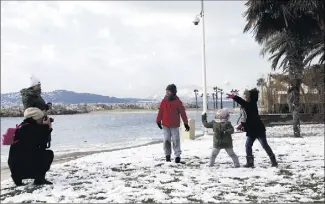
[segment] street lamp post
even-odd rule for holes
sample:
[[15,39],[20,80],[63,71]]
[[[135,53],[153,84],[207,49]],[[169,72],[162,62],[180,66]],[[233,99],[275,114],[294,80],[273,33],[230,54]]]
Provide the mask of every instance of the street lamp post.
[[215,101],[216,104],[216,109],[218,109],[218,87],[216,86],[214,87],[213,88],[214,92],[215,90],[216,102]]
[[[202,33],[203,37],[202,50],[203,54],[202,63],[202,72],[203,90],[203,112],[206,113],[207,111],[207,94],[206,71],[206,61],[205,42],[205,30],[204,11],[204,2],[205,1],[201,0],[201,10],[200,15],[197,15],[194,21],[193,20],[194,25],[198,25],[200,21],[199,17],[197,16],[200,16],[202,20]],[[206,127],[204,130],[204,134],[205,136],[208,135],[208,130]]]
[[[231,94],[235,94],[235,90],[232,89],[231,92]],[[233,99],[233,108],[235,108],[235,101]]]
[[209,110],[209,101],[210,97],[209,93],[206,94],[207,98],[207,110]]
[[223,102],[222,97],[223,93],[223,89],[219,88],[218,89],[219,93],[220,91],[220,101],[221,105],[220,103],[220,108],[223,109]]
[[[236,88],[235,91],[233,88],[231,91],[232,94],[237,95],[238,95],[238,91],[239,92]],[[233,108],[237,107],[236,106],[236,103],[233,99]],[[238,108],[238,104],[237,102],[237,106]]]
[[197,100],[198,90],[196,89],[194,90],[196,102],[196,109],[198,109],[198,104]]
[[212,93],[213,103],[214,109],[216,109],[215,102],[215,98],[216,94],[214,93]]

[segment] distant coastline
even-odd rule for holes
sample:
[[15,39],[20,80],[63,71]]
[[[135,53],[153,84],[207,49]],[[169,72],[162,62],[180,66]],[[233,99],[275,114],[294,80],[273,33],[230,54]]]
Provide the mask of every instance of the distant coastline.
[[[49,111],[50,116],[51,115],[63,115],[84,114],[93,112],[104,111],[128,110],[138,110],[136,111],[143,110],[157,110],[158,108],[159,103],[121,103],[113,104],[97,103],[95,104],[54,104],[51,111]],[[2,106],[1,109],[0,113],[0,117],[22,117],[23,115],[23,106],[21,105],[8,105],[6,106]]]

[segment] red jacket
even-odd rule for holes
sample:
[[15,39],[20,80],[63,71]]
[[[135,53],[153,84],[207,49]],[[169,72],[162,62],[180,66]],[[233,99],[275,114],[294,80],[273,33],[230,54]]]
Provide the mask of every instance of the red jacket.
[[177,97],[175,98],[177,99],[170,101],[164,98],[160,104],[160,106],[156,121],[158,122],[162,121],[162,125],[166,127],[180,127],[180,117],[181,115],[184,124],[188,124],[188,121],[184,106],[183,105],[181,100]]

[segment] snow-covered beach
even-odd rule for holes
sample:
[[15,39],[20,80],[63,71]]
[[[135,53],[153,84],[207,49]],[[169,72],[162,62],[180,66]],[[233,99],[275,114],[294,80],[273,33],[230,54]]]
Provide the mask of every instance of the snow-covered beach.
[[[216,161],[216,167],[207,167],[211,151],[212,137],[200,137],[193,141],[183,139],[182,144],[182,158],[185,164],[165,163],[162,146],[158,144],[110,152],[96,154],[59,164],[54,164],[47,175],[48,179],[54,182],[54,186],[34,186],[31,180],[23,181],[28,185],[16,188],[11,180],[6,180],[1,183],[1,203],[18,202],[44,202],[51,203],[58,202],[62,203],[77,202],[87,203],[102,202],[126,203],[135,202],[162,203],[201,202],[205,203],[236,202],[244,203],[251,202],[273,202],[277,203],[290,202],[324,202],[324,124],[318,125],[302,125],[302,138],[291,138],[292,126],[286,126],[267,128],[268,140],[278,158],[279,168],[271,168],[269,159],[257,140],[253,147],[256,159],[254,169],[238,168],[232,168],[231,160],[225,151],[221,151]],[[233,134],[234,148],[242,165],[245,163],[245,137],[243,133]]]

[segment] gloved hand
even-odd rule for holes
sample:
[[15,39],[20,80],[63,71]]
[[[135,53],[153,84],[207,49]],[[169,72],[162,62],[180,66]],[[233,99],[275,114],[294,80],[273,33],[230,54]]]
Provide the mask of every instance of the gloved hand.
[[157,125],[160,129],[164,129],[162,127],[161,121],[159,121],[158,120]]
[[243,127],[242,124],[240,124],[235,128],[239,131],[241,131],[242,127]]
[[185,128],[185,132],[186,130],[187,132],[191,129],[190,128],[188,124],[184,124]]
[[225,94],[228,96],[226,98],[230,99],[228,98],[233,99],[235,95],[233,94]]

